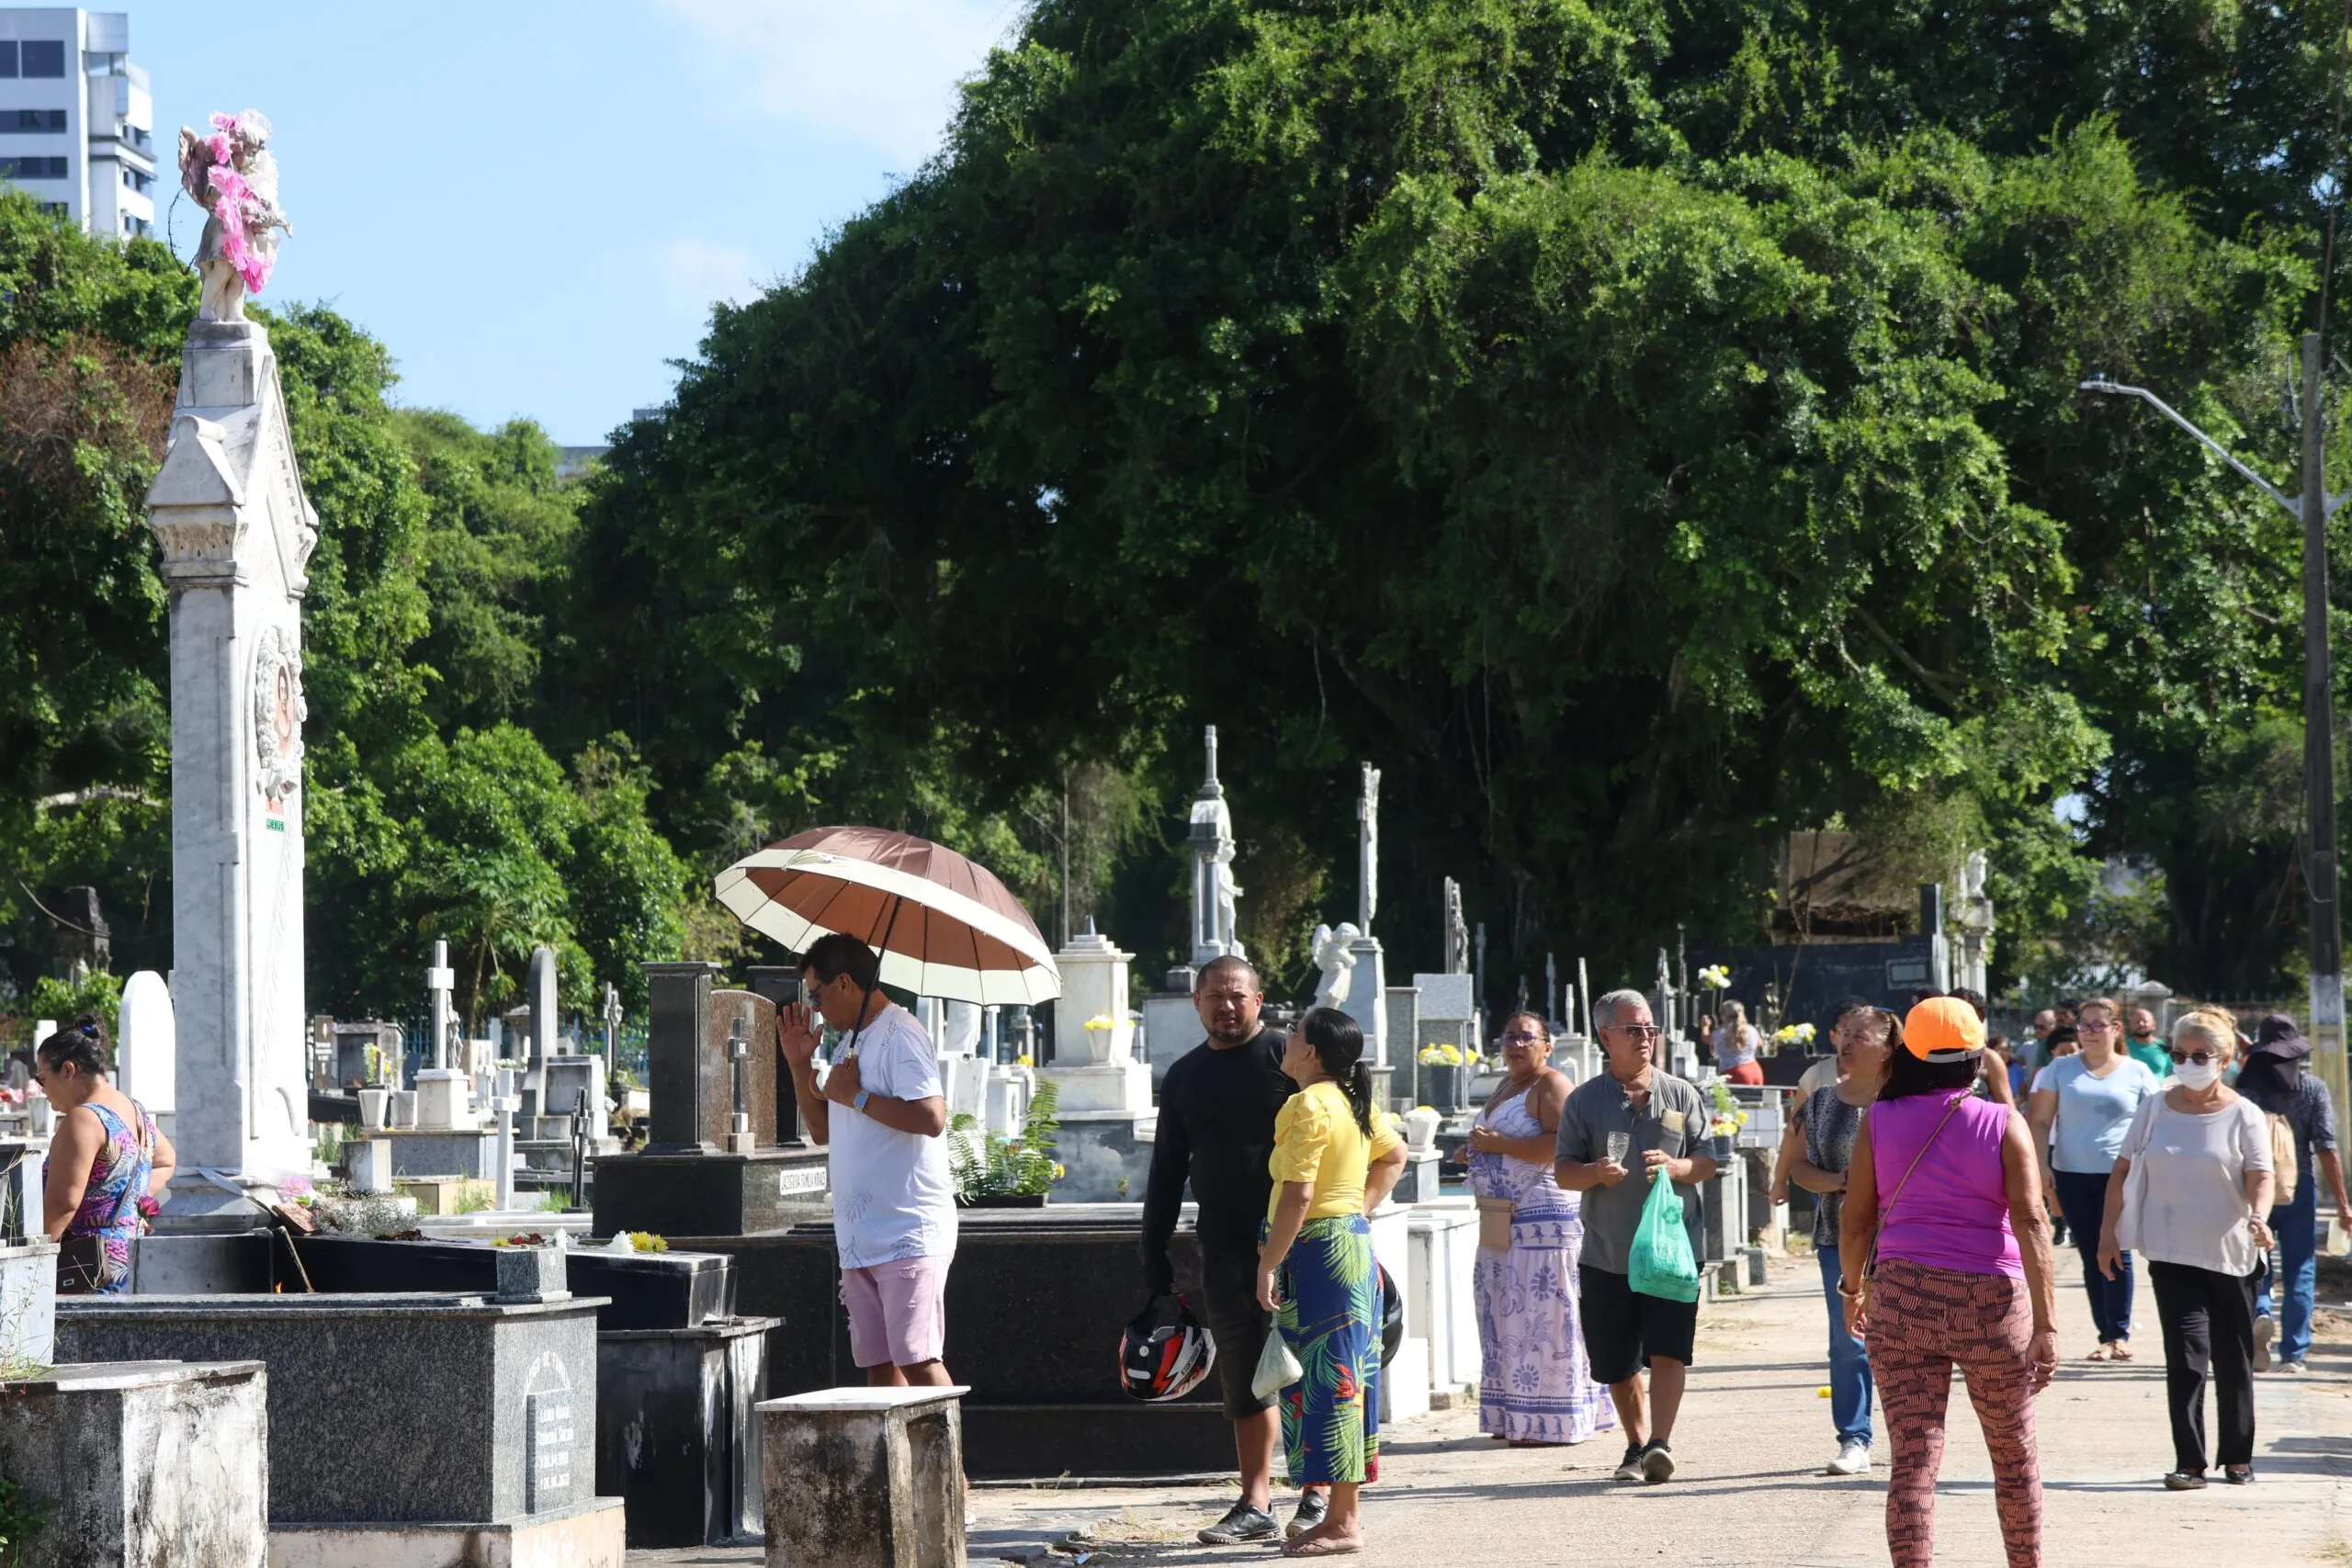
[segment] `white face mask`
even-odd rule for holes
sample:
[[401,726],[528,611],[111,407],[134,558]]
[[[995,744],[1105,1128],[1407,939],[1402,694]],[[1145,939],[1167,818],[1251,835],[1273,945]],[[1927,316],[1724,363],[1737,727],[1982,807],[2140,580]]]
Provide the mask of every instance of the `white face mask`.
[[2174,1076],[2184,1086],[2194,1091],[2200,1091],[2212,1086],[2220,1078],[2222,1070],[2219,1063],[2210,1062],[2201,1064],[2191,1061],[2174,1063]]

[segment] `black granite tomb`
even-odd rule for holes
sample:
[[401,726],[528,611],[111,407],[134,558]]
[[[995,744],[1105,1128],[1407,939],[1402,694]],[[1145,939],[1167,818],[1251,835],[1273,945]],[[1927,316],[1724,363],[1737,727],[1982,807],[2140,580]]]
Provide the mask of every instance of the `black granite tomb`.
[[[594,1226],[601,1235],[641,1230],[662,1235],[737,1235],[781,1227],[828,1214],[825,1152],[820,1147],[775,1145],[780,1076],[775,1031],[775,1001],[755,992],[712,988],[716,964],[650,963],[649,1085],[651,1136],[644,1152],[597,1157],[594,1176]],[[737,1098],[729,1043],[740,1021],[748,1050],[741,1099],[756,1146],[750,1152],[724,1152]]]
[[[1140,1206],[1106,1204],[1026,1211],[963,1211],[946,1291],[945,1364],[951,1376],[972,1389],[963,1402],[967,1469],[977,1477],[1145,1475],[1229,1472],[1236,1461],[1230,1427],[1223,1416],[1214,1376],[1184,1401],[1155,1405],[1131,1400],[1121,1388],[1117,1350],[1121,1331],[1143,1303],[1144,1287],[1136,1249]],[[672,1238],[673,1246],[728,1254],[735,1260],[738,1311],[780,1317],[786,1326],[768,1335],[770,1388],[778,1396],[865,1382],[850,1355],[831,1222],[811,1222],[763,1235]],[[1197,1247],[1186,1230],[1173,1247],[1180,1286],[1198,1311],[1203,1301]]]

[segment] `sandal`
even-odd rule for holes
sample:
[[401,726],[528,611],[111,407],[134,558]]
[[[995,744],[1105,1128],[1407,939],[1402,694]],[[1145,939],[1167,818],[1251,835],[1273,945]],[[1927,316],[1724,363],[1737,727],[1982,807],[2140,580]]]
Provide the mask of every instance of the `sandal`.
[[2110,1359],[2110,1346],[2103,1342],[2099,1347],[2086,1356],[2085,1359],[2095,1362],[2104,1362]]
[[1359,1554],[1363,1549],[1362,1540],[1336,1540],[1316,1537],[1301,1537],[1284,1543],[1281,1553],[1287,1558],[1306,1558]]
[[2128,1362],[2136,1359],[2126,1342],[2116,1341],[2109,1348],[2111,1359],[2118,1362]]

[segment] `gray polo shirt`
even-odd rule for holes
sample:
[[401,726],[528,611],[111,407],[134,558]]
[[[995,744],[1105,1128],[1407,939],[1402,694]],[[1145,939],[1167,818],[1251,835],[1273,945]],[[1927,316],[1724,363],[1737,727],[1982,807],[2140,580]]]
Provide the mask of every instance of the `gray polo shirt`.
[[[1708,1136],[1713,1103],[1692,1084],[1661,1071],[1654,1071],[1649,1099],[1637,1116],[1623,1086],[1604,1071],[1570,1091],[1560,1115],[1555,1156],[1562,1161],[1592,1164],[1607,1157],[1609,1133],[1623,1133],[1629,1135],[1629,1152],[1623,1162],[1631,1174],[1613,1187],[1595,1186],[1583,1193],[1581,1266],[1622,1275],[1629,1271],[1628,1253],[1648,1193],[1641,1156],[1653,1147],[1679,1159],[1706,1154],[1720,1162],[1728,1157],[1722,1141]],[[1694,1258],[1704,1260],[1698,1187],[1677,1182]]]

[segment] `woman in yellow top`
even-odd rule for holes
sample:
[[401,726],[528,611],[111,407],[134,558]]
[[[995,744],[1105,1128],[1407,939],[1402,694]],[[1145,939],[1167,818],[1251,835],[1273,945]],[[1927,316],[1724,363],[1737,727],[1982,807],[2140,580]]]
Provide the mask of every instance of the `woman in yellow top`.
[[1378,1292],[1366,1213],[1386,1198],[1403,1169],[1403,1146],[1385,1115],[1374,1111],[1362,1031],[1348,1013],[1318,1007],[1306,1013],[1286,1042],[1282,1071],[1301,1086],[1279,1113],[1271,1168],[1274,1183],[1260,1261],[1259,1294],[1304,1372],[1280,1397],[1281,1427],[1291,1484],[1330,1493],[1324,1518],[1285,1542],[1285,1556],[1346,1555],[1362,1550],[1357,1488],[1377,1475]]

